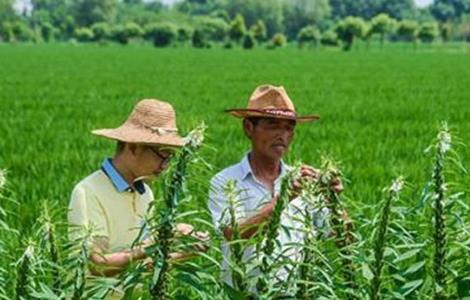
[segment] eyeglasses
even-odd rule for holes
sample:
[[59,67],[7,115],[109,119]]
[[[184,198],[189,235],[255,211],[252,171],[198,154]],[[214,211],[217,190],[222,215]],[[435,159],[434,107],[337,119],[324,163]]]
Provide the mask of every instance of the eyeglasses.
[[170,154],[166,156],[162,155],[159,151],[151,147],[149,147],[151,151],[155,154],[162,160],[162,164],[167,164],[173,158],[173,154]]

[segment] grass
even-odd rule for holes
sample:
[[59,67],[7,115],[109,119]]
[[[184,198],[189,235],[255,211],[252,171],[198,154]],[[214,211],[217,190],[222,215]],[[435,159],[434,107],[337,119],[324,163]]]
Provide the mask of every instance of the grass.
[[[183,209],[204,210],[207,205],[207,190],[210,177],[223,168],[240,160],[250,147],[241,130],[241,122],[223,113],[223,109],[245,106],[249,95],[256,86],[263,83],[283,84],[295,103],[300,114],[318,113],[322,118],[317,124],[299,125],[287,162],[300,161],[319,167],[323,153],[340,159],[346,185],[344,195],[356,225],[359,239],[365,240],[371,232],[367,222],[375,217],[382,194],[381,187],[387,186],[391,179],[402,174],[409,185],[397,208],[418,206],[423,187],[429,181],[430,159],[423,152],[435,135],[439,122],[447,119],[451,129],[463,142],[470,139],[470,108],[467,104],[470,94],[466,86],[470,73],[470,59],[465,52],[411,51],[396,48],[383,51],[358,51],[347,53],[332,51],[301,51],[291,48],[270,51],[258,49],[252,51],[230,50],[157,49],[141,46],[56,45],[0,45],[0,168],[7,168],[7,189],[3,191],[0,219],[26,236],[31,233],[45,199],[57,202],[62,209],[56,219],[64,222],[71,189],[75,183],[99,167],[102,160],[113,153],[114,143],[90,135],[91,129],[116,126],[124,120],[138,99],[153,98],[170,101],[176,108],[179,127],[186,133],[203,119],[208,126],[206,144],[200,155],[213,166],[197,176],[189,171],[188,190],[192,199],[182,204]],[[403,240],[417,242],[399,245],[399,224],[391,224],[387,232],[398,246],[395,252],[385,249],[381,273],[388,278],[379,285],[383,293],[393,292],[397,281],[403,285],[400,292],[413,294],[420,288],[434,287],[428,281],[418,282],[424,273],[433,269],[422,263],[435,255],[427,239],[420,233],[433,231],[420,224],[432,223],[415,209],[413,216],[424,222],[403,222],[411,227]],[[449,256],[464,252],[459,245],[468,245],[468,226],[461,226],[461,231],[455,231],[456,221],[446,220],[449,252],[442,253]],[[19,240],[6,243],[19,247],[11,256],[19,258],[28,245],[14,233],[8,235]],[[458,151],[465,168],[470,160],[470,148],[461,147]],[[464,187],[459,190],[466,193],[469,182],[468,176],[453,176]],[[449,266],[465,265],[469,262],[460,256],[448,261]],[[424,251],[413,257],[404,255],[421,247]],[[468,219],[468,207],[459,214],[464,219]],[[60,227],[55,231],[56,236],[63,235],[64,229]],[[327,273],[317,278],[329,278]],[[363,253],[366,262],[369,254]],[[7,199],[16,199],[16,204]],[[77,285],[76,292],[82,293]]]

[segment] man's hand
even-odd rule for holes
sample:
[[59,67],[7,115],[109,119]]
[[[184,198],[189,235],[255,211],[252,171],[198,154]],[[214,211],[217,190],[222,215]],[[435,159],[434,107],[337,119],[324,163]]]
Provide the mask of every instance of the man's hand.
[[[290,201],[296,198],[300,195],[302,188],[302,181],[310,181],[315,182],[319,180],[320,172],[319,170],[312,167],[308,165],[302,165],[300,171],[300,178],[292,183],[292,192],[290,197]],[[334,178],[332,181],[332,186],[333,190],[337,193],[341,193],[344,188],[342,182],[340,178]]]

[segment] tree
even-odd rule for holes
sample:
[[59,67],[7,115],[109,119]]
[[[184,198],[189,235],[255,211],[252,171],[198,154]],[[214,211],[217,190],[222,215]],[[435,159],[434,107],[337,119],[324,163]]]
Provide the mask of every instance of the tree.
[[230,38],[236,41],[237,42],[239,42],[241,38],[245,35],[246,29],[244,18],[242,15],[238,14],[232,22],[231,21],[229,33]]
[[316,27],[312,26],[306,26],[300,30],[298,34],[297,39],[299,43],[299,47],[303,48],[302,47],[306,44],[309,44],[317,46],[319,43],[321,39],[321,34],[319,30]]
[[104,22],[100,22],[92,25],[91,29],[93,33],[94,39],[96,41],[103,41],[112,37],[112,30],[109,24]]
[[155,47],[165,47],[170,45],[176,37],[177,33],[176,26],[171,23],[155,23],[153,24],[149,24],[145,29],[145,34],[146,38],[151,39]]
[[284,20],[283,22],[287,36],[290,38],[295,38],[299,32],[300,29],[310,25],[319,25],[321,21],[322,21],[330,16],[331,10],[328,0],[284,0]]
[[248,32],[244,36],[242,45],[244,49],[251,49],[255,46],[256,42],[255,38],[253,37],[252,33]]
[[143,30],[138,24],[131,22],[129,22],[124,25],[116,26],[112,31],[112,35],[115,40],[120,43],[124,45],[128,44],[130,40],[130,39],[139,37],[143,35]]
[[435,18],[440,21],[444,22],[449,21],[456,21],[461,19],[464,14],[470,13],[470,0],[435,0],[431,7],[431,11]]
[[203,48],[205,47],[207,42],[205,41],[204,36],[200,30],[199,29],[195,29],[193,33],[192,39],[192,43],[193,47],[198,48]]
[[13,8],[13,5],[14,1],[12,0],[0,0],[0,22],[5,22],[9,21],[10,22],[15,20],[19,18],[18,17],[15,12]]
[[116,14],[117,8],[117,0],[76,0],[73,7],[74,15],[76,21],[79,26],[84,26],[88,27],[95,23],[100,22],[111,22],[114,18]]
[[356,39],[363,37],[365,33],[366,25],[363,19],[358,17],[353,17],[349,16],[342,20],[337,24],[336,31],[340,40],[344,43],[343,48],[344,50],[349,51],[352,47]]
[[433,42],[438,36],[439,35],[439,31],[438,24],[435,22],[426,22],[422,24],[421,25],[418,32],[418,37],[422,42],[429,43]]
[[418,32],[419,26],[417,22],[412,20],[404,20],[400,22],[399,23],[397,29],[397,36],[401,39],[407,41],[416,41],[416,39]]
[[338,37],[335,31],[331,30],[327,30],[329,31],[324,32],[321,37],[321,44],[327,46],[336,46],[339,44]]
[[231,18],[234,18],[237,14],[241,14],[243,16],[247,26],[249,28],[259,20],[263,20],[266,26],[267,36],[271,37],[274,33],[283,31],[283,20],[284,16],[283,9],[283,4],[285,0],[230,0],[224,2],[226,3],[223,7],[228,13]]
[[206,40],[207,39],[214,41],[220,42],[225,40],[230,29],[229,24],[222,19],[206,17],[202,17],[198,19],[196,26],[204,36]]
[[58,30],[51,24],[47,22],[41,25],[41,35],[44,41],[49,42],[53,40],[56,36],[58,32]]
[[81,42],[89,42],[93,40],[93,32],[88,28],[83,27],[81,28],[77,28],[75,31],[74,35],[77,40]]
[[260,43],[266,40],[267,36],[267,32],[265,23],[261,20],[258,20],[256,23],[251,26],[250,31],[258,43]]
[[441,23],[439,24],[439,28],[440,34],[444,42],[446,42],[450,40],[452,35],[453,28],[453,24],[449,22],[444,22],[446,23]]
[[13,27],[11,23],[6,21],[0,24],[0,41],[10,42],[14,41]]
[[386,14],[380,14],[376,16],[371,20],[371,25],[370,30],[371,34],[377,34],[380,36],[380,40],[381,46],[383,46],[386,35],[392,32],[395,25],[395,20],[391,18]]
[[364,19],[370,19],[380,13],[385,13],[394,18],[399,20],[413,16],[416,12],[416,7],[413,0],[330,0],[330,5],[332,9],[332,17],[335,19],[342,19],[348,16],[354,16],[361,17]]

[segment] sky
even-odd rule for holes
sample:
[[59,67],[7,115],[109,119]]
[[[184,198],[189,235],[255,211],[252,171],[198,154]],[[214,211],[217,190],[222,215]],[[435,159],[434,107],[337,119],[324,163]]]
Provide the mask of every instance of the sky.
[[[28,8],[31,6],[29,5],[30,1],[28,0],[15,0],[15,6],[16,10],[21,12],[22,10],[23,12],[24,8]],[[432,3],[433,0],[414,0],[417,6],[420,7],[424,7]],[[177,0],[162,0],[162,2],[166,4],[170,4],[179,1]]]

